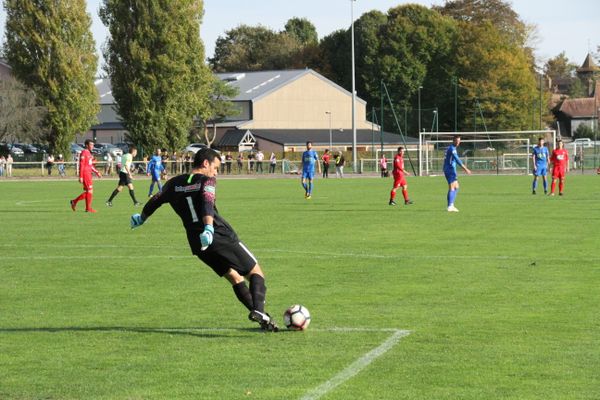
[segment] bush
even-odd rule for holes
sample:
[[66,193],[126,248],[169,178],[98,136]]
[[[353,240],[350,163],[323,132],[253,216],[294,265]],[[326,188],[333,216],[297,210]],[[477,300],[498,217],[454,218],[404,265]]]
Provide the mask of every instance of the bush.
[[594,132],[591,127],[586,124],[580,124],[577,128],[574,133],[574,137],[575,139],[580,138],[587,138],[594,139]]

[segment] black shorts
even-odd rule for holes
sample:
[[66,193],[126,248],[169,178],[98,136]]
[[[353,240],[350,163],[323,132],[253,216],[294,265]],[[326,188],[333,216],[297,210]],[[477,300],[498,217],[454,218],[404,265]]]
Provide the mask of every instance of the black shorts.
[[193,253],[212,269],[218,276],[223,276],[228,272],[230,268],[238,272],[240,275],[245,276],[254,268],[257,263],[255,256],[251,253],[243,243],[236,238],[235,240],[227,236],[222,236],[215,232],[213,243],[204,251],[200,250],[201,246],[200,241],[199,234],[195,233],[188,233],[188,240]]
[[123,172],[119,172],[119,181],[118,185],[121,186],[126,186],[133,183],[130,177],[127,173]]

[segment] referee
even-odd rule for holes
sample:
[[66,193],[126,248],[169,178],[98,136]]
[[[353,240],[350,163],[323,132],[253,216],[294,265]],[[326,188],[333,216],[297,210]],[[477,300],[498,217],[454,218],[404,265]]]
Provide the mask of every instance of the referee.
[[[131,218],[131,227],[136,228],[141,225],[163,204],[169,203],[182,220],[192,252],[206,264],[218,275],[225,278],[230,282],[239,301],[250,311],[249,319],[258,323],[264,331],[278,331],[277,325],[264,310],[266,290],[264,274],[255,257],[239,239],[233,228],[219,214],[216,207],[216,178],[221,162],[219,153],[209,148],[203,148],[196,153],[193,161],[191,174],[180,175],[171,179],[163,186],[163,190],[152,197],[145,205],[141,214],[134,214]],[[249,280],[249,289],[245,281]]]
[[121,168],[119,170],[119,180],[117,188],[115,189],[106,203],[107,206],[112,207],[112,200],[122,191],[123,187],[127,186],[129,190],[129,193],[135,206],[139,206],[141,204],[136,199],[134,191],[134,187],[132,181],[132,168],[133,160],[137,154],[137,149],[135,146],[131,146],[127,154],[123,155],[122,160]]

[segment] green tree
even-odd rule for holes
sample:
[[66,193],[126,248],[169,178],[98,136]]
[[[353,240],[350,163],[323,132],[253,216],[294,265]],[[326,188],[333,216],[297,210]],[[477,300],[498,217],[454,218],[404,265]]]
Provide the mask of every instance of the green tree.
[[574,76],[577,65],[570,62],[566,56],[564,51],[558,55],[550,59],[545,63],[544,68],[544,74],[554,79],[559,78],[570,78]]
[[[204,122],[204,138],[208,146],[210,147],[214,141],[216,136],[216,124],[223,121],[227,117],[238,115],[240,111],[231,100],[233,98],[238,94],[238,88],[229,85],[215,76],[211,82],[211,96],[208,105],[207,113],[208,117]],[[213,128],[211,133],[209,133],[208,124],[212,124]]]
[[216,42],[214,56],[208,60],[214,72],[241,71],[254,71],[270,69],[283,68],[289,63],[291,54],[297,50],[299,43],[292,37],[288,35],[281,35],[268,28],[259,25],[255,27],[245,25],[241,25],[226,32],[224,37],[220,36]]
[[534,26],[529,26],[522,21],[509,2],[502,0],[449,0],[442,6],[433,6],[433,9],[444,15],[449,16],[459,21],[477,25],[482,24],[490,23],[509,40],[514,44],[525,47]]
[[290,18],[285,25],[285,32],[289,35],[295,38],[300,44],[305,45],[313,44],[313,45],[318,43],[318,35],[315,26],[308,20],[304,18]]
[[[482,130],[482,122],[479,118],[483,114],[487,129],[492,130],[527,129],[530,125],[529,111],[531,99],[537,99],[539,95],[535,76],[527,53],[523,48],[511,42],[489,22],[478,25],[462,22],[456,53],[457,70],[460,80],[463,115],[462,127],[471,130],[476,128]],[[477,127],[473,127],[473,115],[477,116]],[[543,101],[547,101],[547,93]]]
[[45,132],[43,124],[47,114],[45,108],[39,105],[34,92],[12,77],[0,80],[0,141],[27,141],[34,142],[45,141],[45,136],[40,134]]
[[34,91],[39,101],[47,111],[45,125],[48,133],[47,138],[51,151],[66,154],[70,153],[69,143],[73,141],[76,134],[87,130],[95,120],[99,109],[94,79],[97,67],[97,57],[95,53],[95,44],[90,30],[91,18],[86,12],[84,0],[53,1],[49,0],[4,0],[4,7],[7,13],[4,52],[16,78]]
[[[382,40],[379,57],[381,79],[385,80],[394,104],[418,108],[417,93],[421,86],[421,108],[428,111],[422,113],[422,128],[430,128],[433,116],[433,109],[437,108],[440,114],[449,115],[445,110],[449,108],[452,100],[451,78],[454,74],[454,59],[457,25],[455,21],[425,7],[417,5],[407,5],[389,9],[387,22],[381,33]],[[417,113],[413,111],[412,116],[413,135],[418,124]],[[449,125],[450,119],[439,119]]]
[[128,132],[129,139],[149,152],[156,148],[179,149],[185,145],[193,125],[194,118],[207,115],[210,74],[203,62],[204,50],[199,31],[203,12],[203,2],[199,0],[182,0],[175,2],[152,0],[141,2],[129,2],[118,0],[104,0],[99,15],[109,30],[110,36],[103,51],[106,61],[105,70],[112,82],[112,92],[117,104],[116,108]]
[[574,98],[579,98],[588,97],[587,88],[587,86],[583,83],[581,79],[577,78],[574,78],[572,84],[569,89],[569,97]]
[[594,136],[594,132],[592,128],[588,125],[583,123],[577,126],[577,128],[573,134],[574,139],[575,138],[586,138],[595,139]]

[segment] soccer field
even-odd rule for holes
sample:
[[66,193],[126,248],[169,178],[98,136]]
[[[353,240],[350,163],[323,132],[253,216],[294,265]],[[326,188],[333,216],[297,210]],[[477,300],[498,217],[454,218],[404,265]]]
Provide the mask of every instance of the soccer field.
[[[531,177],[460,177],[461,187],[456,204],[461,213],[446,213],[446,183],[442,177],[408,179],[413,206],[387,206],[392,180],[369,178],[317,180],[312,200],[305,201],[299,179],[220,179],[217,190],[218,209],[257,257],[267,275],[267,309],[282,325],[282,313],[291,304],[304,304],[312,313],[311,327],[304,332],[263,333],[247,320],[247,314],[228,284],[191,254],[179,219],[168,206],[162,207],[143,227],[129,230],[129,216],[137,211],[125,190],[115,199],[113,209],[103,205],[117,181],[106,179],[94,181],[96,214],[73,213],[67,202],[82,190],[76,181],[0,182],[0,399],[523,399],[600,399],[600,262],[598,226],[600,219],[600,176],[568,176],[564,197],[531,196]],[[144,197],[149,181],[135,181],[138,198]]]

